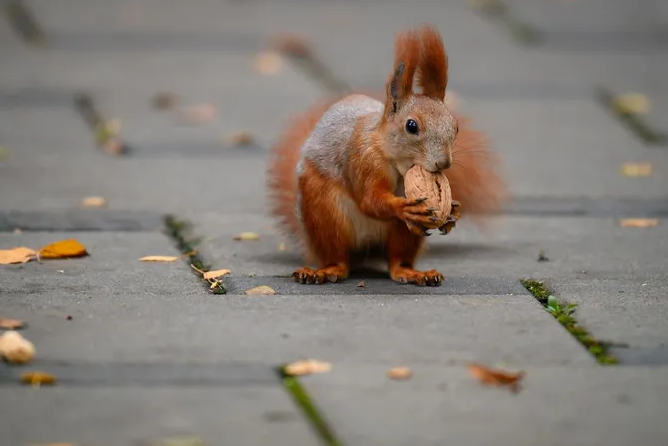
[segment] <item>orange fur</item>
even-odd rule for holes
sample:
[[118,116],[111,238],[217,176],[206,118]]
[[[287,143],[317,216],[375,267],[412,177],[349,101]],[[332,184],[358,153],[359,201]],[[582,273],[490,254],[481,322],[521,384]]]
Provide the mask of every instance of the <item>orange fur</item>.
[[445,92],[448,81],[448,58],[446,54],[440,33],[432,27],[425,25],[420,28],[421,46],[421,60],[418,71],[416,75],[416,82],[421,89],[424,95],[442,101],[445,96]]

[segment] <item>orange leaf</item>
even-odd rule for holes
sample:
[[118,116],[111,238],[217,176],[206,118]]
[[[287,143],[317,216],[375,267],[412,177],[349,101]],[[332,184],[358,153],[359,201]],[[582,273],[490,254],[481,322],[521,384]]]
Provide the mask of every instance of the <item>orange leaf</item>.
[[0,316],[0,328],[12,330],[19,329],[25,326],[24,322],[20,320],[8,318],[1,318]]
[[658,225],[658,219],[630,218],[632,219],[623,219],[620,223],[622,227],[633,227],[640,228],[653,227]]
[[491,369],[483,365],[474,363],[469,365],[469,373],[486,385],[506,386],[510,386],[513,391],[517,391],[519,388],[519,381],[525,376],[525,372],[521,371],[516,373],[511,373],[496,369]]
[[622,166],[622,174],[626,176],[633,177],[646,177],[652,174],[653,167],[651,163],[627,163]]
[[0,250],[0,264],[6,264],[25,263],[35,258],[36,251],[26,247],[18,247],[7,250]]
[[38,254],[40,258],[47,259],[67,258],[87,256],[88,254],[85,247],[75,239],[71,239],[67,240],[59,241],[46,246],[40,249]]
[[400,380],[404,379],[408,379],[412,376],[412,372],[410,368],[406,367],[395,367],[387,371],[387,376],[392,379]]
[[331,371],[332,367],[331,363],[321,361],[313,359],[307,359],[305,360],[297,361],[289,364],[284,367],[285,374],[292,376],[298,376],[307,375],[315,373],[323,373]]
[[46,384],[48,385],[55,384],[57,380],[54,376],[45,372],[40,372],[26,372],[21,375],[21,381],[26,384],[37,385]]

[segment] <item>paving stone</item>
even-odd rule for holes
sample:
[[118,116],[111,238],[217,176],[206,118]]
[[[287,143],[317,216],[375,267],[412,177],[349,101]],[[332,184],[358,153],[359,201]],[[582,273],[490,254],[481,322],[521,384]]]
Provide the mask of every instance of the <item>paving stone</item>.
[[[594,364],[594,359],[529,295],[455,295],[299,295],[287,296],[183,295],[171,289],[162,296],[146,293],[129,293],[111,298],[96,297],[78,302],[62,287],[54,286],[47,296],[25,297],[5,292],[4,316],[24,320],[30,325],[24,335],[35,344],[38,357],[45,361],[64,363],[166,363],[194,364],[225,363],[257,364],[273,367],[290,361],[312,357],[337,363],[391,364],[398,362],[447,365],[471,361],[500,361],[522,365]],[[195,279],[186,281],[193,288],[198,289]],[[74,315],[72,320],[66,320],[66,314]]]
[[165,228],[165,217],[159,213],[135,211],[127,212],[93,208],[91,209],[79,209],[44,211],[0,211],[0,232],[12,232],[16,230],[29,231],[55,231],[59,232],[72,231],[98,231],[119,232],[128,231],[132,232],[149,231],[159,231]]
[[138,258],[150,255],[180,256],[180,254],[170,239],[159,233],[68,232],[64,233],[54,232],[24,233],[18,234],[0,234],[0,247],[5,250],[22,245],[35,249],[60,240],[76,239],[85,246],[90,255],[82,258],[45,260],[41,262],[33,261],[26,264],[2,266],[3,281],[0,285],[0,291],[6,300],[6,305],[15,305],[27,311],[41,310],[56,311],[63,319],[68,314],[67,310],[87,311],[91,301],[100,300],[110,305],[132,304],[139,296],[152,296],[164,300],[172,298],[185,299],[206,296],[206,291],[194,280],[189,267],[182,260],[166,263],[140,262]]
[[197,388],[164,387],[150,388],[117,388],[113,387],[75,388],[63,385],[56,389],[2,388],[0,394],[5,401],[12,401],[12,410],[7,412],[0,423],[3,431],[3,441],[13,445],[64,442],[85,446],[154,445],[161,440],[184,438],[199,438],[205,445],[230,444],[246,446],[262,444],[289,445],[317,445],[318,441],[285,391],[276,382],[272,386],[248,387],[224,387],[208,386]]
[[546,284],[551,287],[559,298],[578,304],[577,319],[581,323],[600,340],[612,343],[611,353],[615,355],[623,365],[668,365],[668,328],[666,324],[668,317],[668,287],[664,277],[646,277],[641,273],[634,277],[620,279],[613,277],[598,278],[584,277],[560,281],[546,280]]
[[[343,444],[388,445],[441,445],[446,441],[451,444],[529,446],[538,443],[551,446],[566,445],[625,445],[636,442],[648,445],[664,445],[668,439],[668,431],[660,411],[667,391],[666,380],[668,370],[664,367],[657,368],[567,367],[528,367],[520,393],[514,394],[505,388],[490,388],[483,386],[468,374],[466,367],[430,367],[404,361],[395,365],[411,366],[414,373],[409,381],[393,381],[384,376],[388,368],[335,363],[332,372],[304,377],[302,382]],[[513,371],[518,368],[503,366]]]

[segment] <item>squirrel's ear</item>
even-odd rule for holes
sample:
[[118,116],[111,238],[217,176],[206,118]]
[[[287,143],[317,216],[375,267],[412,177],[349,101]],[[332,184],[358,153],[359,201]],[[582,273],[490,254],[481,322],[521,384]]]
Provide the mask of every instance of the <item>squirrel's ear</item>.
[[421,44],[421,57],[416,77],[417,84],[421,89],[423,94],[428,97],[442,101],[444,100],[448,79],[448,58],[445,51],[441,35],[435,28],[427,25],[423,25],[420,30]]
[[413,92],[413,84],[415,72],[420,55],[420,43],[415,32],[411,31],[404,33],[399,33],[396,38],[395,43],[395,52],[394,71],[390,76],[387,82],[386,89],[385,118],[397,112],[408,99]]

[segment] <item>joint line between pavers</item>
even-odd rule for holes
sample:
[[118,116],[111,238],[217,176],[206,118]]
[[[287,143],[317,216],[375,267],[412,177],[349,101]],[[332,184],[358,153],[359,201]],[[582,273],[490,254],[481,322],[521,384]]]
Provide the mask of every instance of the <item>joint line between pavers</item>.
[[668,136],[660,131],[653,129],[649,123],[645,122],[641,115],[625,108],[619,105],[615,99],[615,95],[612,90],[606,87],[600,86],[595,88],[595,97],[598,103],[602,105],[607,111],[617,118],[618,122],[623,124],[639,139],[648,145],[660,146],[664,146],[668,145]]
[[610,344],[598,340],[581,325],[577,320],[575,316],[577,304],[561,301],[555,297],[550,289],[541,281],[533,279],[521,279],[520,282],[553,317],[602,365],[618,364],[618,359],[609,353]]
[[203,274],[209,271],[210,267],[206,265],[198,253],[195,247],[200,241],[191,235],[191,225],[185,221],[178,220],[172,215],[165,216],[165,232],[174,242],[177,248],[187,260],[192,271],[206,283],[209,291],[213,294],[226,294],[227,290],[222,281],[215,279],[204,279]]
[[286,373],[284,367],[279,367],[277,372],[284,388],[299,408],[324,445],[329,446],[343,446],[342,442],[336,435],[315,404],[313,399],[296,376],[292,376]]
[[512,38],[521,44],[526,45],[535,45],[539,43],[541,34],[536,27],[520,20],[513,15],[507,5],[500,0],[476,0],[472,7],[480,14],[497,22],[499,22],[507,28]]
[[46,36],[42,28],[36,20],[34,15],[30,9],[20,0],[8,0],[4,8],[8,21],[15,32],[23,41],[35,45],[43,45],[46,41]]

